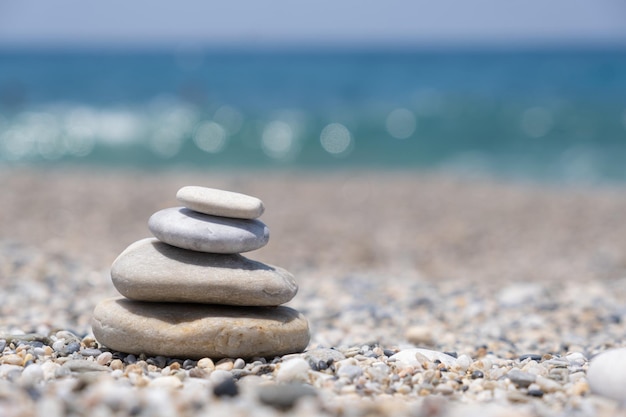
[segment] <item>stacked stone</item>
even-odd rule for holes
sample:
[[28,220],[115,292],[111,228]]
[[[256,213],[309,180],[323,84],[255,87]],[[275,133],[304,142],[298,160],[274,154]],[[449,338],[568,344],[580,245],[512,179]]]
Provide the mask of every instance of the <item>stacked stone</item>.
[[263,247],[269,241],[269,229],[258,218],[265,211],[260,199],[242,194],[202,187],[190,186],[178,190],[177,197],[184,207],[167,208],[153,214],[147,223],[155,238],[147,238],[131,244],[114,262],[111,269],[111,278],[117,290],[124,296],[102,301],[95,308],[92,327],[96,339],[108,348],[128,353],[182,358],[271,357],[304,350],[309,340],[308,322],[298,311],[281,305],[292,299],[298,290],[294,277],[284,269],[249,259],[239,254]]

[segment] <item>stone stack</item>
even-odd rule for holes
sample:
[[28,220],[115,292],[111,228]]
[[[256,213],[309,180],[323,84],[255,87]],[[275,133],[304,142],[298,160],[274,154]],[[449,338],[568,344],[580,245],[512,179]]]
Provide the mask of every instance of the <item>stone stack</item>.
[[240,254],[263,247],[269,241],[269,229],[258,218],[265,209],[260,199],[246,195],[202,187],[190,186],[178,190],[177,197],[184,207],[169,208],[153,213],[147,225],[156,238],[147,238],[131,244],[113,263],[111,273],[113,284],[123,296],[102,301],[94,308],[93,331],[97,340],[108,348],[128,353],[182,358],[271,357],[304,350],[309,340],[308,322],[298,311],[281,305],[292,299],[297,291],[297,285],[292,275],[286,270],[246,258]]

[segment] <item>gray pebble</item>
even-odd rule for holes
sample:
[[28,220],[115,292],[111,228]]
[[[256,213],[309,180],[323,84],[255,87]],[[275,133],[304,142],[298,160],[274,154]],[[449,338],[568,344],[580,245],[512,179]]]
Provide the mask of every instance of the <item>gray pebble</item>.
[[35,348],[44,346],[44,343],[40,341],[36,340],[25,340],[19,339],[21,340],[14,341],[16,347],[19,346],[25,346],[23,345],[29,346]]
[[238,395],[239,391],[237,386],[235,382],[232,378],[227,378],[213,386],[213,391],[214,395],[218,397],[226,396],[233,397]]
[[151,364],[161,369],[166,367],[167,365],[167,358],[163,356],[157,356],[149,358],[145,361],[149,364]]
[[524,355],[520,355],[519,360],[522,361],[523,361],[530,358],[530,359],[538,362],[541,361],[542,355],[536,354],[522,354]]
[[33,349],[33,354],[37,356],[44,356],[45,354],[46,353],[44,348],[40,347]]
[[252,374],[253,373],[249,370],[243,369],[232,369],[234,370],[230,371],[233,377],[233,378],[238,379]]
[[95,362],[84,360],[69,360],[61,366],[73,372],[77,372],[81,373],[85,372],[104,371],[109,371],[108,367],[100,365]]
[[95,357],[99,356],[102,352],[100,349],[92,348],[86,348],[80,350],[80,354],[83,356],[90,357]]
[[528,388],[536,379],[536,375],[531,373],[525,372],[515,369],[508,372],[507,376],[517,387],[524,388]]
[[383,349],[383,352],[385,356],[390,357],[397,353],[396,351],[389,349]]
[[234,369],[242,369],[244,368],[246,364],[244,360],[240,358],[237,358],[234,363],[233,366]]
[[341,377],[345,377],[351,380],[362,375],[363,371],[362,368],[356,365],[343,365],[337,372],[337,376]]
[[133,354],[129,354],[124,358],[124,362],[128,364],[133,364],[137,362],[137,359],[135,355]]
[[186,359],[183,363],[182,365],[183,369],[188,370],[192,369],[192,368],[196,367],[197,363],[198,362],[190,359]]
[[76,342],[71,342],[65,346],[61,351],[62,354],[69,355],[78,352],[80,349],[80,343]]
[[111,267],[111,279],[117,290],[126,298],[143,301],[213,304],[248,306],[277,306],[290,301],[296,294],[298,287],[293,275],[284,269],[249,259],[239,254],[221,254],[201,252],[178,248],[153,238],[146,238],[133,243],[118,256]]
[[293,407],[300,398],[307,396],[316,396],[317,394],[316,390],[312,387],[308,385],[292,383],[294,384],[263,385],[265,386],[259,386],[258,395],[259,400],[263,403],[274,407],[280,410],[287,410]]
[[183,207],[175,207],[158,211],[151,216],[148,223],[149,228],[153,235],[161,241],[180,248],[203,252],[226,254],[233,254],[251,251],[265,246],[269,240],[269,230],[265,224],[259,220],[241,219],[213,216],[196,212]]
[[479,370],[476,370],[472,372],[471,377],[473,379],[477,379],[484,378],[484,374],[483,372]]

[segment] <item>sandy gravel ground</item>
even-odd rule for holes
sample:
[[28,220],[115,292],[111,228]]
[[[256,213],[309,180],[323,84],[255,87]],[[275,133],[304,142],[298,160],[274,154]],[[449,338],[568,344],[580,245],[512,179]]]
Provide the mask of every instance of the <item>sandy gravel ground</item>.
[[[306,395],[293,406],[299,414],[326,415],[410,414],[415,415],[485,415],[589,415],[621,412],[617,404],[590,393],[585,377],[589,359],[602,350],[626,344],[626,188],[537,185],[433,174],[362,172],[318,173],[256,173],[196,171],[147,172],[88,169],[0,169],[0,280],[3,290],[0,306],[0,340],[7,340],[0,361],[0,410],[7,415],[40,415],[47,406],[61,415],[82,415],[95,410],[97,415],[166,415],[169,411],[192,416],[213,409],[237,415],[274,415],[285,407],[261,401],[259,386],[278,382],[301,383],[314,387],[315,396]],[[246,256],[289,269],[299,281],[300,293],[289,305],[306,313],[313,333],[309,350],[334,348],[342,355],[319,370],[318,357],[304,356],[312,367],[283,377],[291,356],[261,363],[247,360],[230,371],[240,392],[235,398],[209,394],[196,404],[194,399],[219,385],[210,367],[144,358],[128,358],[98,345],[90,336],[90,314],[97,300],[117,294],[108,278],[108,268],[117,255],[133,241],[150,236],[146,221],[154,211],[177,204],[174,193],[183,185],[201,185],[247,193],[263,199],[266,209],[262,219],[272,231],[269,245]],[[459,361],[441,372],[439,362],[407,364],[390,358],[394,353],[418,346],[439,352],[454,352]],[[157,396],[154,391],[165,392],[174,410],[148,406]],[[529,385],[507,374],[514,369],[538,377]],[[85,370],[71,360],[105,367]],[[121,402],[112,404],[107,398],[113,387]],[[23,333],[40,335],[29,346]],[[66,351],[74,338],[79,345],[75,352]],[[167,379],[175,374],[182,386]]]

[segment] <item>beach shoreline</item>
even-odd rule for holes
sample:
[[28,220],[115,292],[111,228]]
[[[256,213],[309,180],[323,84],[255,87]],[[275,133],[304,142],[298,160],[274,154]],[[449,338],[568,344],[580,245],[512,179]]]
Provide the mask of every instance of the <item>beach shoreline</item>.
[[262,219],[272,231],[269,245],[251,254],[265,262],[276,263],[295,270],[336,269],[344,273],[374,271],[415,273],[426,279],[484,279],[521,280],[582,279],[623,275],[626,270],[626,225],[622,220],[626,207],[625,185],[598,187],[510,181],[414,171],[219,171],[177,170],[157,171],[74,168],[33,169],[21,168],[0,170],[0,183],[4,192],[0,221],[1,238],[32,245],[45,250],[76,255],[97,268],[106,268],[127,245],[149,235],[146,219],[155,211],[179,204],[174,197],[179,187],[191,184],[227,189],[258,196],[268,208]]

